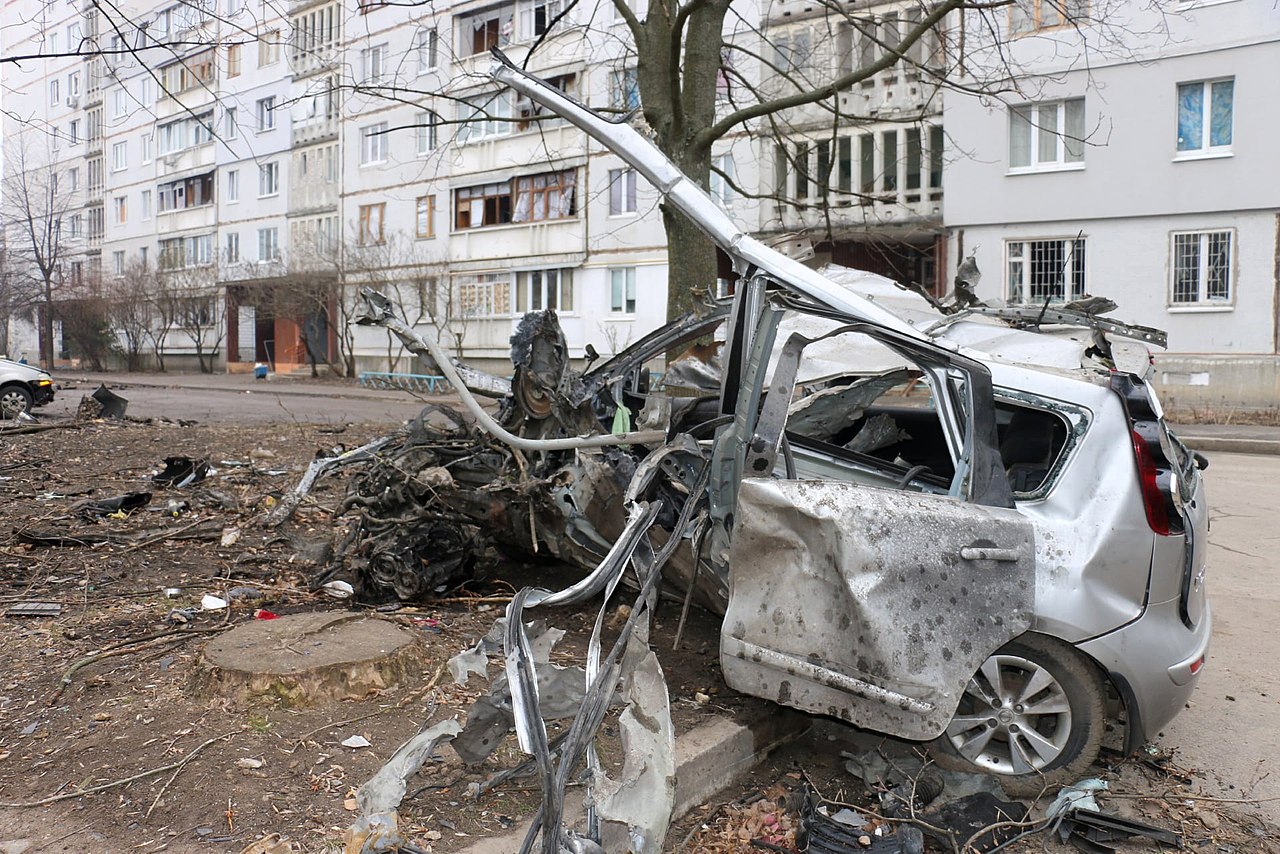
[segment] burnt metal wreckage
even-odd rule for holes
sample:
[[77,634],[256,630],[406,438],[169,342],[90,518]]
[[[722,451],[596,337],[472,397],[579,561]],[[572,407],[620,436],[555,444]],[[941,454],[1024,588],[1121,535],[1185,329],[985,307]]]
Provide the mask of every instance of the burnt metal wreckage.
[[[522,589],[486,639],[449,662],[459,683],[500,652],[505,665],[465,724],[441,723],[412,738],[359,793],[360,815],[348,838],[348,852],[384,851],[405,844],[396,820],[406,781],[440,744],[450,741],[467,762],[480,760],[513,728],[544,797],[521,852],[660,851],[674,804],[674,740],[663,670],[649,643],[650,618],[661,591],[722,616],[720,662],[727,684],[736,690],[903,738],[931,741],[964,766],[1043,786],[1066,782],[1090,763],[1102,737],[1103,673],[1109,673],[1128,712],[1127,749],[1167,720],[1190,692],[1198,666],[1163,694],[1131,675],[1104,636],[1138,620],[1147,584],[1170,588],[1165,612],[1181,615],[1193,661],[1207,643],[1198,470],[1204,466],[1168,432],[1148,387],[1150,345],[1164,346],[1163,332],[1102,318],[1107,299],[1029,309],[984,305],[972,295],[976,267],[941,301],[870,274],[834,267],[816,271],[744,234],[718,205],[629,124],[608,121],[497,55],[494,78],[577,125],[619,154],[730,256],[737,278],[733,296],[676,320],[602,363],[575,368],[554,311],[528,313],[511,339],[514,374],[509,380],[469,368],[401,319],[391,299],[366,288],[362,323],[383,326],[452,385],[463,410],[433,404],[396,434],[316,462],[265,521],[275,527],[290,518],[320,476],[357,466],[338,510],[339,532],[316,588],[346,577],[362,602],[423,599],[468,576],[491,547],[516,557],[549,557],[583,569],[583,579],[564,590]],[[1052,504],[1050,492],[1076,494],[1062,482],[1065,461],[1085,447],[1109,473],[1090,489],[1134,490],[1133,453],[1154,472],[1151,484],[1176,494],[1158,509],[1149,489],[1138,503],[1100,502],[1093,512],[1131,515],[1032,523],[1016,502]],[[583,669],[556,668],[547,659],[558,632],[536,619],[555,606],[601,600]],[[1063,534],[1063,529],[1132,530],[1135,518],[1179,536],[1175,580],[1156,584],[1150,537],[1129,543]],[[609,779],[594,754],[596,732],[613,704],[619,704],[625,763],[619,779]],[[605,648],[605,610],[623,583],[635,598],[621,633]],[[585,832],[565,826],[565,788],[585,778]],[[1144,551],[1152,581],[1116,569]],[[571,720],[561,737],[549,739],[546,719]],[[665,358],[666,370],[655,383],[646,365]]]

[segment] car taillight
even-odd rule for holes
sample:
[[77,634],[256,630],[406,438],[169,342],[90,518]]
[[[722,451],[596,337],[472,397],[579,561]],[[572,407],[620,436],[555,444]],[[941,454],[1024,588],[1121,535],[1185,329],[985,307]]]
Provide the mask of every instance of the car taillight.
[[1148,524],[1154,533],[1166,536],[1170,534],[1170,524],[1164,495],[1158,483],[1158,470],[1147,440],[1136,430],[1131,430],[1132,439],[1138,471],[1139,483]]

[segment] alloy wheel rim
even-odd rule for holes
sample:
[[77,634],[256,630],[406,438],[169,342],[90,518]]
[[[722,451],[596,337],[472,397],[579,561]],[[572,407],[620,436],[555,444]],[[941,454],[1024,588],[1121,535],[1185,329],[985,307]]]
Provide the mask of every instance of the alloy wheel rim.
[[25,410],[26,406],[25,398],[20,393],[10,390],[0,394],[0,411],[6,417],[12,417]]
[[1016,775],[1041,771],[1060,757],[1070,736],[1072,725],[1070,702],[1063,687],[1045,667],[1021,656],[998,654],[988,658],[967,684],[959,709],[946,730],[946,736],[957,751],[974,764],[994,773]]

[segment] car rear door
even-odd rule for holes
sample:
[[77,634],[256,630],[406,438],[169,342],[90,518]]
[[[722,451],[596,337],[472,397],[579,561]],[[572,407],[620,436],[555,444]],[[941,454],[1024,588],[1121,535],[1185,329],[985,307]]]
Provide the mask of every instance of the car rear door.
[[982,364],[860,323],[843,328],[875,339],[912,362],[930,387],[940,426],[955,454],[950,487],[931,484],[906,461],[868,458],[832,446],[829,459],[845,466],[848,476],[833,476],[829,460],[818,477],[780,475],[768,450],[785,445],[787,433],[776,422],[798,393],[793,376],[807,342],[791,336],[775,361],[768,396],[750,429],[742,471],[769,475],[743,478],[738,486],[729,551],[729,602],[721,633],[721,664],[728,685],[738,690],[898,736],[918,739],[933,738],[945,729],[971,676],[992,652],[1030,628],[1034,609],[1034,535],[1031,523],[1017,512],[998,453],[990,375]]

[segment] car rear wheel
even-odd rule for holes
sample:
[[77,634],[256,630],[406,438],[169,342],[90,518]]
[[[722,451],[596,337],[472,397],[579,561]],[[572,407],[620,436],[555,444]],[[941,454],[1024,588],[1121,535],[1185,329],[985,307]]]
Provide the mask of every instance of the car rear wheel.
[[18,385],[8,385],[0,389],[0,417],[11,419],[24,412],[28,412],[33,404],[33,397],[27,389]]
[[1042,635],[1028,634],[1006,645],[986,660],[970,679],[956,713],[945,732],[935,742],[935,756],[944,767],[996,774],[1007,792],[1017,796],[1036,795],[1043,790],[1077,780],[1097,757],[1105,727],[1105,694],[1100,674],[1080,653],[1066,643]]

